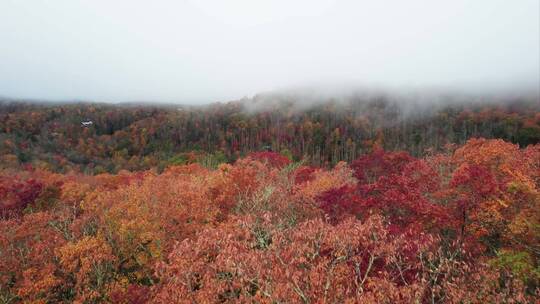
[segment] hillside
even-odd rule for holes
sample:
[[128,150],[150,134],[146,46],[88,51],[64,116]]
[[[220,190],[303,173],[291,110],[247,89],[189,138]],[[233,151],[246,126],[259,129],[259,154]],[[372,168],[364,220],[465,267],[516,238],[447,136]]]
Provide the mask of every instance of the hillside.
[[533,100],[415,103],[379,97],[304,102],[289,96],[258,96],[253,99],[196,107],[165,105],[79,103],[65,104],[6,102],[0,106],[0,303],[430,303],[534,303],[540,292],[540,104]]
[[[441,100],[437,102],[419,103],[377,95],[351,97],[344,100],[328,98],[306,104],[304,99],[292,96],[262,96],[244,100],[196,107],[192,106],[125,104],[116,105],[87,103],[63,104],[4,102],[0,105],[0,150],[5,167],[18,167],[26,165],[60,172],[77,171],[89,173],[117,172],[121,170],[146,170],[154,167],[163,170],[167,165],[200,162],[213,166],[222,161],[231,162],[254,151],[273,151],[282,153],[295,161],[303,160],[315,166],[331,166],[340,161],[351,161],[377,147],[390,151],[406,151],[415,156],[421,156],[431,151],[442,151],[447,144],[461,144],[473,137],[497,138],[518,144],[522,147],[540,142],[540,104],[536,98],[461,100]],[[92,125],[82,126],[84,121],[91,121]]]

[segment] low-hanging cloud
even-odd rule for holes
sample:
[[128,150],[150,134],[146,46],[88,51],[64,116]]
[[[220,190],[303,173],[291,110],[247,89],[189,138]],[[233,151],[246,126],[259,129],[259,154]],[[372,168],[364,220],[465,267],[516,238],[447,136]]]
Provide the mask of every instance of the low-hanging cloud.
[[197,104],[229,100],[290,87],[315,86],[331,86],[346,83],[353,87],[394,87],[407,88],[440,87],[488,92],[497,90],[538,92],[540,77],[540,3],[536,0],[508,1],[503,0],[409,1],[373,0],[301,0],[297,1],[273,0],[128,1],[84,0],[32,1],[0,1],[0,96],[63,100],[175,102]]

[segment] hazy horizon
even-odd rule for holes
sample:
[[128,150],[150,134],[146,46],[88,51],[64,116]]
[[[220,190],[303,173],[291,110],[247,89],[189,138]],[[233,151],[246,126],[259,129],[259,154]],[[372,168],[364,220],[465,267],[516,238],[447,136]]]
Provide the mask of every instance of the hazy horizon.
[[0,4],[0,95],[8,98],[69,101],[74,100],[114,102],[133,101],[196,104],[233,100],[266,92],[289,90],[293,88],[329,88],[331,92],[361,87],[394,88],[410,90],[432,88],[467,92],[500,93],[516,92],[538,94],[540,82],[540,3],[536,0],[509,1],[491,0],[439,2],[416,0],[403,2],[391,1],[303,0],[290,3],[284,0],[182,1],[103,1],[61,0],[53,2],[4,0]]

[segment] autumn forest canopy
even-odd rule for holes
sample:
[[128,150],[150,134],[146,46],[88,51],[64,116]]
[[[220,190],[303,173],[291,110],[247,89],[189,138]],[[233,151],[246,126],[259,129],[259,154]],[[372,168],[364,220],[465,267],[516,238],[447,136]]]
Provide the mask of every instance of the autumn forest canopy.
[[0,303],[441,303],[536,303],[540,298],[540,103],[537,97],[468,97],[438,96],[436,100],[379,94],[310,98],[293,94],[261,94],[252,98],[201,106],[183,106],[167,104],[45,103],[7,99],[0,102]]
[[214,167],[223,162],[231,163],[253,152],[272,151],[286,156],[294,162],[303,161],[309,165],[329,167],[341,161],[351,162],[360,156],[380,148],[390,151],[405,151],[418,158],[429,152],[441,152],[449,144],[462,144],[471,138],[498,138],[524,147],[540,142],[540,103],[537,96],[511,97],[506,99],[483,97],[460,98],[449,96],[422,96],[418,99],[382,94],[353,95],[339,98],[277,93],[258,95],[251,99],[200,106],[193,106],[125,104],[67,103],[62,104],[0,101],[0,151],[2,167],[19,168],[28,166],[60,173],[75,171],[87,174],[116,173],[121,170],[138,171],[156,168],[160,171],[169,166],[198,162]]

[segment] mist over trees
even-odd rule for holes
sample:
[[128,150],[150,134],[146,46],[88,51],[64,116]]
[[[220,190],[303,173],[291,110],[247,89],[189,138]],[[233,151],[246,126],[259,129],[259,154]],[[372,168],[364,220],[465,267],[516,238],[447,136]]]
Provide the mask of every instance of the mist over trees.
[[21,1],[0,0],[0,304],[380,304],[540,304],[540,0],[405,0],[152,0],[91,0]]
[[[26,164],[59,172],[74,170],[90,173],[117,172],[122,169],[143,170],[155,167],[162,169],[168,165],[186,163],[204,159],[208,161],[233,161],[254,151],[270,151],[281,152],[296,161],[303,160],[317,166],[331,166],[340,161],[350,161],[379,147],[388,150],[404,150],[417,157],[432,151],[439,151],[449,144],[461,144],[473,137],[498,138],[524,146],[540,142],[540,102],[534,98],[493,99],[477,98],[474,102],[439,100],[428,103],[382,95],[349,97],[345,99],[327,98],[316,101],[295,96],[260,96],[251,99],[201,106],[145,105],[136,104],[120,105],[84,103],[76,104],[60,104],[3,102],[0,106],[0,147],[5,166],[18,166]],[[81,126],[83,121],[91,121],[93,125]]]
[[419,303],[535,303],[540,294],[540,104],[535,98],[455,100],[444,98],[433,104],[382,94],[319,99],[291,94],[273,95],[262,94],[250,99],[200,106],[131,104],[3,102],[0,107],[0,303]]

